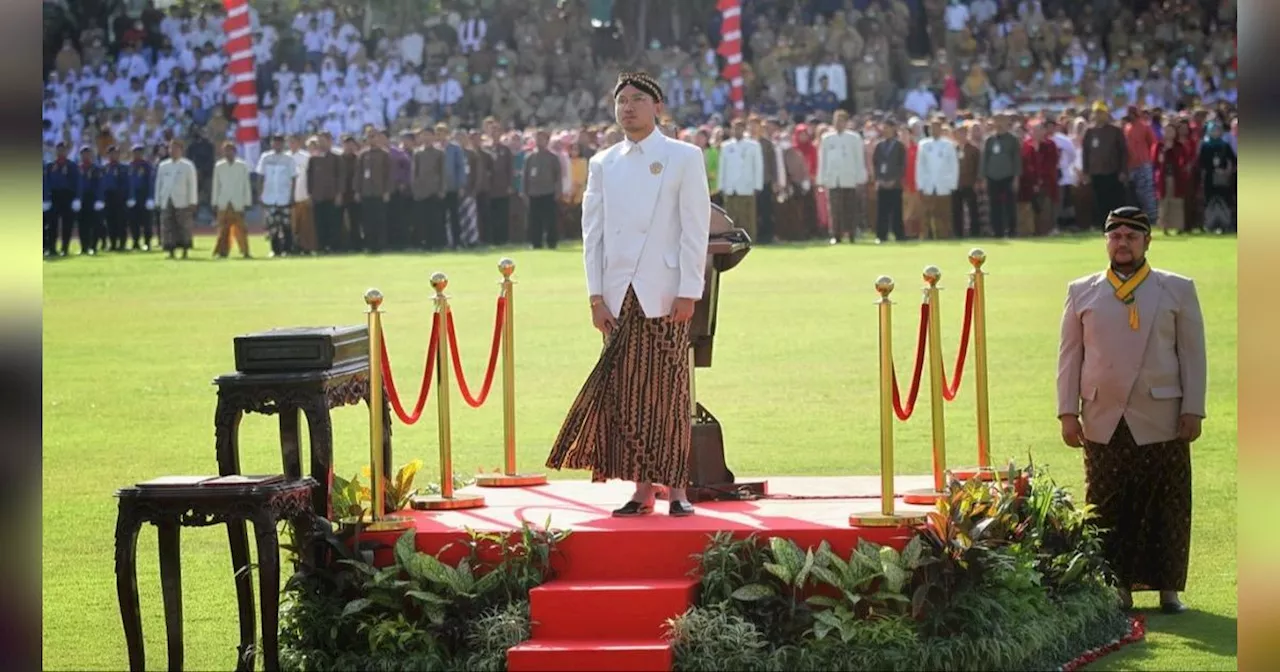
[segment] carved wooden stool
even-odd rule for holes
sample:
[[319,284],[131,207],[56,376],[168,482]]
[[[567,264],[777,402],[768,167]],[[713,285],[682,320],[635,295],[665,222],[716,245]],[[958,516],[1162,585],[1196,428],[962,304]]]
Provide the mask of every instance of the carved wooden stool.
[[[136,573],[136,543],[141,526],[148,521],[158,527],[159,559],[170,671],[183,669],[183,635],[179,530],[183,526],[197,527],[224,524],[244,531],[246,522],[254,524],[257,545],[262,615],[262,648],[265,670],[279,670],[278,633],[280,582],[278,522],[295,521],[312,514],[311,495],[317,484],[312,478],[286,479],[282,476],[266,477],[167,477],[117,490],[118,506],[115,565],[118,595],[131,671],[145,669],[144,645]],[[247,553],[243,560],[232,558],[239,603],[240,640],[236,670],[252,670],[255,653],[255,617]]]

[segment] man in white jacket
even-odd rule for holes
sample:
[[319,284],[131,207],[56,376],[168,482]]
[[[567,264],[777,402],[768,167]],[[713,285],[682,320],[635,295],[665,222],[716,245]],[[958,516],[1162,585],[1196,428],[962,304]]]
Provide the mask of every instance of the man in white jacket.
[[957,189],[959,176],[959,160],[956,145],[949,137],[949,132],[945,130],[943,120],[935,117],[931,123],[929,136],[920,141],[917,151],[916,164],[916,181],[924,206],[924,226],[921,237],[930,236],[935,239],[952,238],[952,193]]
[[732,138],[721,144],[718,169],[719,185],[724,196],[725,208],[736,225],[746,231],[753,241],[758,238],[757,216],[758,212],[757,194],[764,189],[764,166],[762,149],[758,140],[745,135],[746,125],[744,119],[734,119],[731,125]]
[[249,165],[237,157],[235,144],[227,141],[223,146],[223,158],[215,166],[212,185],[212,203],[217,225],[218,235],[212,256],[225,258],[230,251],[231,239],[234,238],[242,257],[250,258],[244,215],[252,202]]
[[704,292],[711,210],[705,161],[698,146],[666,137],[655,127],[665,100],[660,84],[647,73],[623,72],[613,90],[616,120],[625,133],[625,140],[595,154],[590,160],[582,210],[583,255],[593,325],[605,335],[606,347],[569,411],[546,462],[550,469],[591,469],[593,482],[619,478],[637,484],[630,501],[612,513],[622,518],[652,514],[659,484],[668,487],[669,514],[683,517],[694,513],[685,489],[690,483],[689,457],[691,448],[690,333],[695,305]]
[[182,249],[181,257],[185,260],[192,245],[192,230],[198,199],[197,173],[194,164],[184,156],[185,143],[178,138],[170,142],[170,156],[160,163],[157,169],[155,200],[160,209],[160,234],[162,246],[170,258],[174,258],[176,249]]
[[864,143],[860,134],[848,127],[848,111],[838,109],[833,118],[835,129],[822,136],[819,147],[817,185],[826,189],[829,206],[831,227],[830,244],[836,244],[843,238],[852,243],[862,223],[861,201],[857,189],[868,181]]

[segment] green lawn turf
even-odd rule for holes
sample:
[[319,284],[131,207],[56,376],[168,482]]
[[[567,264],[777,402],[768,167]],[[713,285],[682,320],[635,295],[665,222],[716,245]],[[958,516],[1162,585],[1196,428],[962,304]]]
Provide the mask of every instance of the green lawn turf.
[[[123,669],[126,659],[113,578],[114,488],[159,475],[214,472],[212,377],[233,369],[232,336],[276,326],[353,324],[364,321],[363,291],[376,286],[385,294],[387,339],[401,393],[415,394],[426,346],[431,272],[447,271],[467,375],[478,386],[491,333],[499,251],[436,256],[402,255],[211,261],[212,239],[201,237],[192,262],[169,262],[159,253],[64,259],[44,266],[44,459],[43,542],[44,667],[51,669]],[[788,246],[757,250],[724,278],[714,367],[698,375],[698,396],[724,423],[729,463],[738,475],[867,475],[878,472],[875,276],[896,277],[895,352],[903,385],[909,377],[923,266],[937,263],[943,270],[942,328],[948,370],[958,343],[969,242],[891,246]],[[1195,610],[1179,617],[1149,616],[1149,641],[1099,663],[1105,669],[1235,669],[1236,646],[1236,241],[1223,238],[1157,239],[1150,254],[1155,264],[1196,278],[1208,330],[1210,377],[1209,420],[1195,450],[1195,518],[1188,602]],[[1026,461],[1029,453],[1083,497],[1081,454],[1062,445],[1055,416],[1055,378],[1059,323],[1066,282],[1104,264],[1102,240],[1092,237],[1006,243],[987,241],[991,428],[996,459]],[[521,469],[539,470],[565,411],[599,351],[599,337],[590,329],[578,248],[555,251],[508,251],[516,260],[518,431]],[[220,527],[183,532],[186,660],[189,670],[231,667],[238,630],[226,536]],[[502,429],[499,392],[480,411],[467,408],[453,392],[454,468],[461,471],[500,466]],[[141,534],[139,575],[149,667],[163,667],[165,654],[154,527]],[[959,398],[947,408],[950,463],[969,464],[975,459],[974,376],[969,367]],[[353,406],[335,413],[336,466],[342,475],[355,474],[368,459],[367,415]],[[927,381],[914,418],[896,428],[898,473],[926,473],[930,432]],[[274,419],[250,415],[242,426],[242,465],[248,473],[280,470]],[[422,457],[428,466],[421,479],[437,479],[434,401],[419,425],[395,431],[396,464]],[[1155,606],[1153,594],[1139,594],[1139,607]],[[265,255],[266,245],[255,236],[254,252]]]

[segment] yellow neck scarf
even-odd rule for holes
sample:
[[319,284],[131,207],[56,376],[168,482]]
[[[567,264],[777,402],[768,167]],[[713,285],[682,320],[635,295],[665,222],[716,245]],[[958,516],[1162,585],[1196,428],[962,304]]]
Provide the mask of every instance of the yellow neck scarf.
[[1129,307],[1129,326],[1136,332],[1139,328],[1139,313],[1135,297],[1135,293],[1138,288],[1148,276],[1150,272],[1150,267],[1145,261],[1127,280],[1122,280],[1113,269],[1108,269],[1107,278],[1113,288],[1116,298]]

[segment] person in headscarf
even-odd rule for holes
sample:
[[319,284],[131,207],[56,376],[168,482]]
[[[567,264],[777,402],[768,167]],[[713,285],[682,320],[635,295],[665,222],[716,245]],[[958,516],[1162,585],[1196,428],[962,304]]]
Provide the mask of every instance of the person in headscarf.
[[1220,121],[1215,120],[1208,123],[1206,127],[1207,135],[1200,148],[1198,164],[1201,175],[1201,182],[1204,186],[1205,212],[1204,229],[1218,233],[1235,232],[1234,201],[1234,187],[1237,164],[1237,155],[1223,137],[1224,130]]
[[777,237],[782,240],[800,241],[812,238],[817,232],[817,204],[813,181],[817,171],[818,151],[807,125],[801,122],[794,127],[789,144],[782,152],[786,175],[787,192],[778,226]]
[[1170,235],[1170,231],[1181,232],[1183,226],[1185,210],[1184,204],[1190,185],[1190,175],[1195,161],[1184,143],[1179,142],[1176,128],[1165,127],[1162,141],[1153,147],[1151,160],[1153,164],[1158,201],[1158,223],[1164,235]]

